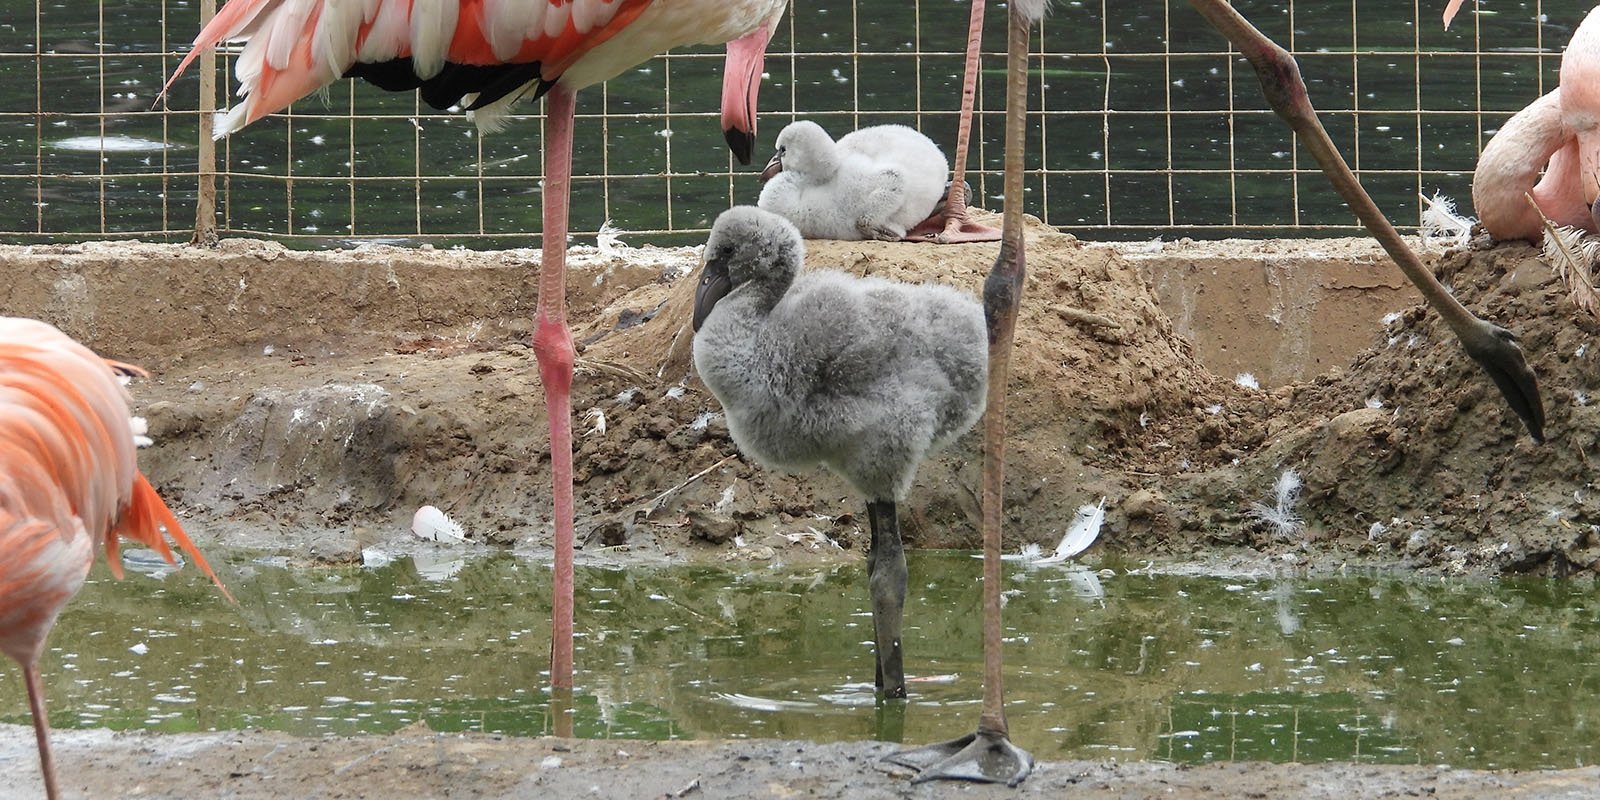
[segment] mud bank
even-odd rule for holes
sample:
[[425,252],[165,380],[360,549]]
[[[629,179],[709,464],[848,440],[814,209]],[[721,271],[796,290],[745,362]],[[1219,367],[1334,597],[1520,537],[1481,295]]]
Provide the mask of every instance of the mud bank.
[[[1432,254],[1435,267],[1466,304],[1519,333],[1545,390],[1550,444],[1535,447],[1452,337],[1409,294],[1393,266],[1366,240],[1090,245],[1033,223],[1012,390],[1006,546],[1055,541],[1079,504],[1108,499],[1103,551],[1207,560],[1252,559],[1292,568],[1356,562],[1452,573],[1589,573],[1600,563],[1599,510],[1587,477],[1600,423],[1589,400],[1600,372],[1590,347],[1597,324],[1579,315],[1531,248],[1515,245]],[[332,562],[355,559],[363,542],[403,540],[413,510],[430,503],[456,516],[475,539],[537,551],[548,545],[548,458],[541,390],[528,341],[535,253],[416,250],[377,246],[334,252],[296,252],[265,242],[231,241],[214,250],[123,242],[1,248],[0,312],[44,317],[112,357],[143,363],[155,376],[133,388],[158,445],[141,453],[142,465],[200,536]],[[829,474],[773,474],[737,458],[714,400],[689,372],[687,327],[695,250],[617,247],[579,251],[568,284],[581,355],[574,396],[580,537],[620,558],[760,558],[729,543],[735,532],[782,551],[798,531],[825,535],[849,549],[862,543],[860,500]],[[976,543],[978,461],[972,434],[923,467],[902,522],[912,546],[966,547]],[[940,280],[977,290],[996,247],[814,242],[809,263],[904,280]],[[1287,468],[1305,483],[1290,526],[1272,525],[1253,510]],[[1256,386],[1235,379],[1244,370],[1263,376]]]

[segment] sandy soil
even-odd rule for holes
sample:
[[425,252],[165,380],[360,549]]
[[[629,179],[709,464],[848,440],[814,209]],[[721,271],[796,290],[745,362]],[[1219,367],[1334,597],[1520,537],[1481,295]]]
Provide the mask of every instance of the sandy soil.
[[[1162,272],[1260,242],[1124,247],[1086,244],[1033,224],[1011,397],[1012,441],[1006,493],[1007,548],[1055,541],[1079,504],[1108,498],[1102,552],[1180,559],[1238,569],[1326,569],[1353,562],[1441,573],[1591,575],[1600,565],[1600,507],[1587,478],[1600,424],[1590,398],[1600,367],[1589,345],[1600,325],[1578,312],[1528,246],[1449,251],[1434,266],[1466,304],[1519,333],[1544,390],[1550,443],[1536,447],[1434,315],[1412,308],[1369,336],[1370,347],[1345,367],[1262,390],[1209,372],[1156,296]],[[464,523],[473,538],[537,553],[549,549],[545,417],[528,335],[534,252],[474,253],[371,247],[332,253],[294,253],[271,243],[232,241],[211,252],[135,242],[0,248],[0,311],[51,320],[108,356],[143,364],[155,375],[133,389],[158,445],[141,453],[141,463],[200,540],[288,553],[308,561],[349,562],[374,540],[402,548],[414,509],[437,504]],[[865,538],[861,501],[833,476],[773,474],[738,458],[710,396],[689,373],[687,328],[694,250],[615,248],[576,257],[568,286],[581,354],[575,391],[579,532],[591,556],[645,560],[857,558]],[[706,796],[917,796],[927,793],[863,767],[886,745],[680,744],[520,741],[407,734],[371,740],[305,741],[258,733],[166,738],[64,731],[65,761],[139,768],[143,790],[109,778],[119,770],[71,770],[85,796],[172,796],[197,779],[216,796],[369,796],[385,791],[375,772],[418,794],[497,797],[551,781],[567,797],[621,780],[622,796],[663,796],[701,778]],[[1559,796],[1571,780],[1593,785],[1595,772],[1496,776],[1425,769],[1240,765],[1200,768],[1096,763],[1051,765],[1026,790],[1044,795],[1071,785],[1091,796],[1331,796],[1331,785],[1363,797],[1405,793]],[[972,433],[925,465],[901,516],[911,546],[976,545],[977,436]],[[893,278],[943,280],[977,290],[996,247],[814,242],[809,263]],[[1274,526],[1252,511],[1289,467],[1305,480],[1292,526]],[[1365,242],[1316,241],[1303,248],[1361,263],[1392,287],[1394,269]],[[812,527],[846,547],[841,556],[794,539]],[[533,768],[554,747],[568,748],[561,769]],[[22,733],[5,730],[5,757],[23,758]],[[832,766],[845,777],[796,782]],[[729,794],[709,790],[713,780],[734,780]],[[1222,323],[1207,336],[1246,336]],[[30,779],[10,769],[0,782]]]

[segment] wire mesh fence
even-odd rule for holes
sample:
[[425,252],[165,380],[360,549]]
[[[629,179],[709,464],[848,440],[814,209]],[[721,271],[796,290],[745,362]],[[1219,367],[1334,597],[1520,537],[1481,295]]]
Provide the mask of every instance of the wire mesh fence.
[[[1182,1],[1081,0],[1060,3],[1035,36],[1031,61],[1027,209],[1050,224],[1088,239],[1347,234],[1360,228],[1262,100],[1250,67]],[[0,47],[0,240],[31,241],[117,236],[187,239],[194,227],[197,177],[210,158],[201,146],[201,82],[190,72],[157,104],[154,97],[200,25],[199,0],[101,0],[100,4],[34,1],[31,16],[16,14]],[[430,110],[415,98],[347,80],[216,145],[216,221],[224,234],[269,236],[314,245],[389,238],[482,246],[532,243],[539,230],[540,106],[528,103],[502,132],[483,137],[463,115]],[[1465,202],[1478,149],[1506,119],[1554,84],[1562,47],[1584,12],[1575,4],[1476,1],[1448,33],[1439,24],[1444,0],[1279,3],[1241,0],[1234,5],[1299,58],[1314,101],[1335,141],[1387,213],[1403,228],[1416,226],[1420,193],[1443,192]],[[659,244],[700,239],[719,210],[759,194],[755,170],[732,162],[719,131],[721,48],[698,48],[659,57],[579,95],[572,220],[575,233],[593,235],[605,221]],[[784,123],[814,118],[836,135],[863,125],[896,122],[917,126],[949,151],[954,144],[968,6],[947,0],[795,0],[769,49],[757,159]],[[1002,160],[1004,5],[988,12],[970,177],[980,205],[998,208]],[[232,76],[217,81],[216,107],[225,107]]]

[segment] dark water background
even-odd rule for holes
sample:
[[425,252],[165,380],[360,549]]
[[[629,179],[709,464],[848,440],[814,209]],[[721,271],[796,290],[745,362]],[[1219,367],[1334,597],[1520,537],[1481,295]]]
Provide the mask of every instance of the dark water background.
[[[1252,73],[1184,2],[1057,2],[1032,59],[1028,209],[1056,226],[1092,238],[1350,233],[1353,219],[1263,104]],[[193,216],[197,80],[192,73],[177,83],[167,113],[150,105],[198,25],[191,1],[108,0],[103,4],[38,0],[37,10],[0,27],[0,239],[23,240],[188,230]],[[1480,144],[1514,111],[1554,84],[1560,51],[1582,14],[1581,4],[1486,1],[1445,33],[1437,20],[1443,2],[1245,2],[1236,4],[1268,33],[1296,52],[1330,132],[1389,215],[1403,227],[1417,224],[1417,192],[1443,191],[1467,206],[1470,175]],[[486,246],[529,243],[538,232],[539,108],[485,139],[464,119],[419,108],[416,99],[346,82],[282,115],[259,122],[223,144],[222,227],[324,245],[355,235]],[[641,242],[680,243],[700,240],[714,215],[733,202],[752,202],[759,189],[753,170],[732,164],[717,129],[721,48],[705,48],[650,62],[580,96],[573,229],[594,232],[606,218]],[[966,3],[797,0],[770,49],[758,160],[783,124],[797,116],[817,119],[836,132],[883,121],[915,124],[949,149],[954,145]],[[1003,56],[985,58],[973,178],[984,205],[998,209]],[[990,5],[985,50],[1004,49],[1004,4]]]

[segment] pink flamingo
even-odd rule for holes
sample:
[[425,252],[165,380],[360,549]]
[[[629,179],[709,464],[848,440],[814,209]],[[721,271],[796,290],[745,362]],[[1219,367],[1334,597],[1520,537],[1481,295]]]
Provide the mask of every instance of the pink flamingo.
[[477,114],[480,127],[492,129],[515,99],[544,97],[546,125],[542,252],[534,340],[550,425],[555,529],[551,683],[556,690],[572,688],[574,506],[573,502],[570,392],[575,351],[566,319],[564,281],[575,93],[674,47],[693,44],[727,44],[722,103],[723,132],[736,156],[747,164],[754,146],[756,101],[766,46],[789,0],[310,0],[233,0],[195,37],[194,48],[174,73],[174,79],[202,51],[226,41],[246,41],[236,66],[242,100],[220,121],[216,135],[224,136],[344,77],[362,77],[386,90],[418,90],[425,101],[438,109],[459,105]]
[[[1007,397],[1012,346],[1026,273],[1023,213],[1023,175],[1027,105],[1027,59],[1030,30],[1046,16],[1049,0],[1012,0],[1008,6],[1008,18],[1005,125],[1004,202],[1000,250],[983,288],[983,302],[989,337],[987,394],[984,421],[982,487],[983,582],[981,591],[983,668],[983,692],[976,731],[954,739],[887,755],[881,760],[916,771],[913,783],[948,780],[1002,783],[1015,786],[1032,774],[1033,756],[1010,740],[1004,705],[1001,602],[1001,553]],[[972,18],[974,30],[981,22],[982,8],[977,1]],[[975,50],[969,50],[969,80],[975,64]]]
[[[1005,401],[1012,341],[1025,273],[1025,244],[1022,232],[1022,155],[1025,144],[1027,49],[1030,26],[1044,17],[1048,0],[1014,0],[1010,5],[1007,82],[1004,219],[1000,253],[985,285],[984,301],[990,334],[988,393],[985,420],[982,511],[984,548],[983,613],[984,692],[977,731],[957,739],[888,755],[882,760],[917,770],[916,782],[940,779],[1018,784],[1032,773],[1033,758],[1010,740],[1004,711],[999,559],[1005,437]],[[1537,384],[1512,333],[1476,317],[1453,298],[1405,244],[1350,171],[1317,118],[1295,60],[1223,0],[1190,0],[1190,5],[1243,54],[1254,67],[1269,103],[1312,153],[1333,186],[1458,337],[1467,353],[1484,368],[1536,441],[1542,441],[1544,415]],[[974,29],[981,20],[981,9],[973,13]]]
[[[1575,31],[1562,58],[1559,87],[1541,97],[1508,120],[1483,148],[1473,177],[1473,205],[1487,231],[1495,240],[1541,240],[1544,230],[1540,212],[1555,223],[1595,231],[1600,227],[1593,210],[1600,177],[1600,9],[1592,10]],[[1443,16],[1447,28],[1461,4],[1461,0],[1452,0]],[[1539,209],[1530,206],[1524,195],[1531,195]]]
[[137,374],[137,368],[105,361],[52,326],[34,320],[0,317],[0,649],[21,666],[36,735],[46,792],[50,799],[59,797],[38,663],[47,637],[61,609],[82,586],[97,550],[103,548],[112,574],[121,577],[118,536],[145,544],[175,562],[161,529],[228,595],[225,588],[135,464],[135,444],[126,395],[114,371]]

